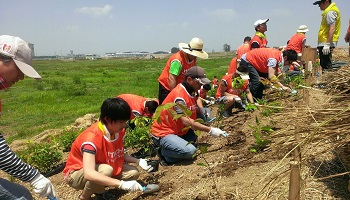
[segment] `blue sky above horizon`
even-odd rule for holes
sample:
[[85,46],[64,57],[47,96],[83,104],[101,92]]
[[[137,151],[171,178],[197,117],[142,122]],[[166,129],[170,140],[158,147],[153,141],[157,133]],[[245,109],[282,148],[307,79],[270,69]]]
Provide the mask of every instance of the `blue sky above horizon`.
[[[217,51],[222,51],[224,43],[231,45],[231,49],[235,49],[242,43],[244,36],[253,36],[255,32],[253,24],[256,20],[269,18],[267,36],[270,47],[284,45],[295,32],[300,25],[304,24],[308,26],[307,43],[313,47],[317,46],[317,34],[321,18],[321,12],[318,6],[311,5],[315,0],[267,0],[262,4],[255,0],[233,1],[188,0],[172,1],[157,0],[139,1],[123,1],[119,0],[111,1],[102,0],[98,1],[84,0],[53,0],[49,1],[39,0],[34,1],[13,0],[9,1],[3,1],[0,7],[1,19],[1,34],[5,34],[18,36],[26,41],[34,44],[36,55],[68,55],[71,50],[76,54],[93,53],[103,55],[108,52],[139,51],[169,51],[173,47],[177,47],[179,42],[188,42],[194,37],[200,37],[204,42],[204,48],[206,52]],[[345,0],[335,1],[341,12],[342,20],[341,34],[339,40],[338,46],[347,46],[343,39],[349,24],[350,14],[350,0]]]

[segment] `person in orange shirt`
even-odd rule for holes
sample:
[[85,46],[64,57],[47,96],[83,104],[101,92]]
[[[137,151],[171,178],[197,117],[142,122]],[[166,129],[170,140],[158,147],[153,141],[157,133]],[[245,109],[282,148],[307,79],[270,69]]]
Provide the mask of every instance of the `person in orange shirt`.
[[[277,80],[276,75],[279,67],[287,66],[289,68],[290,64],[297,60],[297,55],[296,51],[292,50],[286,50],[281,53],[278,49],[270,48],[261,48],[255,49],[247,52],[247,53],[242,55],[241,59],[240,66],[247,66],[249,70],[250,84],[250,90],[254,98],[261,99],[263,95],[264,85],[260,81],[261,78],[267,78],[271,80],[274,76]],[[277,81],[276,84],[285,91],[291,92],[290,88],[283,85],[281,82]]]
[[193,143],[197,141],[197,136],[194,131],[198,130],[208,133],[214,137],[227,136],[226,132],[218,128],[207,126],[196,121],[197,117],[197,107],[196,103],[197,99],[196,95],[198,90],[202,85],[210,83],[210,80],[206,77],[204,69],[198,66],[194,66],[186,72],[184,81],[176,86],[169,94],[164,101],[163,104],[172,103],[181,104],[192,112],[190,116],[182,116],[175,120],[173,114],[174,112],[178,114],[183,114],[184,111],[178,106],[165,110],[161,111],[160,120],[154,120],[151,129],[154,144],[159,148],[157,152],[160,159],[160,165],[166,165],[178,162],[182,160],[191,159],[197,150]]
[[265,20],[259,19],[254,23],[254,27],[256,32],[253,38],[251,39],[249,49],[251,50],[257,48],[266,48],[268,42],[265,33],[267,30],[267,21],[268,23],[269,19],[263,19]]
[[216,94],[217,99],[220,104],[224,104],[224,110],[221,115],[226,118],[232,116],[232,110],[235,106],[235,108],[245,108],[243,101],[242,103],[242,98],[243,92],[246,92],[247,100],[248,98],[249,103],[254,103],[253,97],[250,91],[249,86],[249,74],[248,76],[249,71],[247,66],[239,66],[235,72],[230,74],[224,75],[221,80],[219,87]]
[[106,186],[118,188],[132,192],[137,191],[143,191],[142,187],[136,180],[139,176],[139,172],[136,167],[125,163],[136,163],[144,170],[148,172],[152,171],[153,167],[147,164],[147,160],[143,159],[137,159],[124,152],[124,141],[126,122],[130,119],[131,111],[130,107],[126,101],[118,97],[116,98],[108,98],[104,100],[100,109],[100,116],[99,121],[92,125],[81,133],[75,140],[72,145],[63,173],[66,181],[69,186],[75,189],[83,191],[78,199],[91,199],[91,195],[104,196]]
[[161,104],[172,89],[176,87],[177,84],[181,83],[184,79],[186,71],[191,67],[196,65],[197,57],[204,59],[208,59],[208,55],[203,49],[203,41],[199,38],[194,38],[188,43],[179,43],[179,47],[180,51],[172,55],[168,60],[165,67],[160,75],[158,79],[159,84],[159,88],[158,93],[159,104]]
[[308,30],[307,26],[305,25],[300,25],[298,29],[296,34],[293,35],[288,42],[286,47],[285,50],[294,50],[297,52],[298,56],[298,60],[300,60],[302,55],[302,51],[303,49],[306,45],[306,37],[305,35]]
[[237,48],[236,53],[236,57],[232,58],[232,59],[229,66],[227,74],[229,74],[234,73],[239,65],[240,59],[241,56],[248,51],[249,51],[249,44],[251,40],[251,37],[248,36],[244,38],[244,43]]
[[131,115],[130,120],[131,120],[138,116],[144,116],[150,118],[152,118],[153,115],[158,106],[158,102],[156,100],[148,99],[144,97],[138,95],[132,94],[121,94],[117,96],[123,99],[127,102],[131,109]]

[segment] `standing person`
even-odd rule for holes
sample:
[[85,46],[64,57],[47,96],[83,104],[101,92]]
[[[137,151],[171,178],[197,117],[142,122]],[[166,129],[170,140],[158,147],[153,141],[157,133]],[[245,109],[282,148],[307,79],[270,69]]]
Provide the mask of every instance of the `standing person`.
[[[296,51],[292,50],[286,50],[281,53],[278,49],[266,48],[260,48],[249,51],[241,57],[241,61],[240,66],[247,66],[249,70],[250,84],[250,91],[254,98],[261,99],[263,94],[264,86],[260,81],[261,78],[277,79],[276,75],[279,67],[288,66],[297,60],[297,55]],[[288,87],[284,86],[280,81],[275,82],[285,91],[289,92],[292,90]]]
[[349,43],[349,56],[350,56],[350,42],[349,42],[350,38],[350,19],[349,22],[349,26],[347,30],[347,32],[344,38],[345,42]]
[[142,191],[142,186],[136,180],[139,176],[139,172],[137,168],[125,163],[136,163],[145,171],[149,172],[154,168],[147,164],[147,160],[143,159],[137,159],[124,152],[124,141],[126,122],[130,119],[131,111],[130,107],[126,101],[119,97],[115,98],[107,98],[102,104],[100,111],[100,116],[99,120],[84,131],[77,137],[73,143],[63,172],[65,179],[69,186],[75,189],[83,191],[78,199],[91,199],[91,195],[104,196],[110,193],[104,193],[106,186],[118,188],[132,192],[137,191]]
[[241,56],[249,50],[251,38],[252,37],[246,36],[243,41],[244,43],[237,48],[236,53],[236,57],[231,60],[227,74],[231,74],[234,73],[239,65],[240,59]]
[[251,50],[257,48],[266,48],[268,42],[265,33],[267,30],[267,21],[268,23],[269,19],[263,19],[265,20],[259,19],[254,23],[254,27],[256,32],[253,38],[251,39],[249,49]]
[[318,34],[318,44],[317,48],[319,53],[320,63],[323,70],[332,69],[332,51],[337,45],[338,39],[340,34],[341,18],[340,12],[335,3],[330,0],[321,0],[313,3],[313,5],[318,5],[322,13],[322,18],[320,28]]
[[[32,59],[32,52],[28,45],[25,41],[18,37],[6,35],[0,35],[0,90],[8,89],[17,82],[24,79],[24,75],[35,79],[39,79],[42,77],[31,67]],[[49,179],[45,178],[39,171],[23,161],[18,157],[15,154],[6,143],[4,138],[0,132],[0,169],[24,182],[29,182],[34,189],[34,192],[38,194],[42,197],[46,197],[50,195],[54,197],[56,196],[54,187]],[[0,199],[13,200],[17,199],[30,200],[33,198],[29,190],[19,184],[0,178]],[[0,113],[1,111],[1,101],[0,103]]]
[[290,39],[285,49],[286,50],[294,50],[296,51],[298,56],[298,60],[300,60],[302,55],[302,51],[306,44],[306,37],[305,35],[308,30],[307,26],[305,25],[300,25],[298,29],[296,34],[293,35]]
[[221,115],[226,118],[232,116],[232,111],[233,107],[240,108],[244,108],[244,103],[243,105],[242,98],[243,92],[246,92],[247,100],[248,98],[249,103],[254,103],[253,97],[250,91],[249,86],[249,74],[248,76],[249,71],[247,65],[240,65],[235,72],[223,76],[216,94],[216,98],[217,98],[219,103],[224,105],[224,109]]
[[159,85],[159,89],[158,94],[159,104],[163,104],[162,103],[171,90],[175,88],[177,84],[181,83],[184,79],[186,71],[191,67],[196,65],[197,57],[204,59],[208,59],[208,55],[203,49],[203,41],[199,38],[194,37],[189,43],[179,43],[179,47],[180,51],[172,55],[168,60],[165,67],[162,72],[158,79]]
[[225,132],[218,128],[210,127],[195,121],[197,118],[196,92],[202,85],[210,83],[210,80],[206,77],[204,69],[198,66],[195,66],[186,71],[185,78],[182,83],[178,84],[169,94],[162,104],[171,103],[181,104],[191,111],[191,116],[182,116],[178,119],[175,120],[172,113],[183,114],[183,111],[177,106],[161,112],[159,123],[158,120],[154,120],[151,128],[154,144],[159,147],[158,154],[162,165],[179,162],[179,161],[192,158],[196,151],[196,147],[191,142],[196,142],[197,136],[194,131],[198,130],[208,133],[214,137],[227,136]]

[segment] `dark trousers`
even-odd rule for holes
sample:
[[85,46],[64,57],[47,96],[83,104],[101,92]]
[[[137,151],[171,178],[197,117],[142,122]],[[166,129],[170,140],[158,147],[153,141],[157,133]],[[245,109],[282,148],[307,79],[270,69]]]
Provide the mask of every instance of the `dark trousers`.
[[250,63],[243,60],[241,60],[240,65],[247,66],[247,67],[249,70],[249,76],[250,78],[249,83],[250,91],[252,94],[253,98],[260,99],[262,99],[263,93],[263,91],[265,87],[260,81],[260,77],[268,78],[268,74],[266,73],[261,73],[256,70]]
[[335,47],[331,47],[330,50],[331,50],[329,54],[328,55],[324,55],[322,51],[323,47],[324,46],[321,46],[317,47],[319,55],[320,63],[321,66],[323,70],[326,69],[332,69],[332,52],[334,48]]
[[165,88],[160,82],[159,84],[158,95],[159,105],[163,104],[162,103],[170,92],[170,91]]

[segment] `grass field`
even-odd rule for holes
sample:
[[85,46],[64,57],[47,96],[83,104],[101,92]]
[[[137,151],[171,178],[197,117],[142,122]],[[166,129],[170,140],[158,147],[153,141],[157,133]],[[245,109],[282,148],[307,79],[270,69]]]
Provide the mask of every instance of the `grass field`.
[[[105,98],[112,97],[124,93],[130,93],[148,97],[156,98],[158,91],[158,83],[157,79],[165,65],[167,58],[163,59],[150,60],[142,59],[111,59],[89,60],[54,60],[46,61],[42,60],[33,62],[33,66],[42,76],[42,80],[36,80],[26,77],[24,80],[17,83],[8,90],[0,92],[3,110],[0,122],[0,131],[6,136],[8,143],[16,139],[25,138],[38,134],[46,129],[62,128],[73,123],[77,117],[81,117],[88,113],[94,113],[98,114],[100,106]],[[207,77],[211,80],[215,74],[219,78],[226,73],[228,66],[233,55],[232,53],[224,54],[210,54],[211,59],[204,60],[198,59],[197,64],[205,69],[207,73]]]

